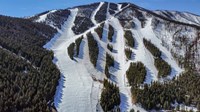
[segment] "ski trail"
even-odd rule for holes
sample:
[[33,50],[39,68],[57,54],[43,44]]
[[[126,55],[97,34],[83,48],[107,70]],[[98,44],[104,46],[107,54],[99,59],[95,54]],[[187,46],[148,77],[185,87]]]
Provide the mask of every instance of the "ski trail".
[[124,32],[123,28],[120,23],[118,19],[116,18],[112,18],[112,22],[111,20],[110,23],[115,29],[115,33],[113,37],[113,42],[112,42],[114,50],[115,49],[117,49],[117,53],[112,53],[116,62],[115,61],[115,66],[113,69],[111,66],[111,74],[115,75],[114,76],[114,78],[111,78],[112,81],[116,83],[119,88],[120,92],[120,100],[121,98],[120,108],[122,112],[126,112],[132,110],[130,109],[134,109],[136,111],[138,110],[142,112],[146,112],[145,110],[138,105],[133,104],[132,102],[131,91],[131,87],[127,85],[126,72],[130,65],[130,63],[131,61],[126,62],[126,58],[124,50],[125,48]]
[[[142,30],[141,32],[142,27],[141,29],[141,23],[137,18],[133,18],[134,21],[136,25],[136,27],[132,29],[131,30],[133,34],[133,36],[135,40],[135,45],[136,43],[135,49],[133,49],[134,54],[136,54],[134,58],[134,62],[138,62],[139,61],[143,63],[145,65],[147,73],[146,75],[147,75],[145,79],[145,82],[143,82],[149,84],[153,81],[157,81],[158,80],[157,76],[158,72],[154,64],[154,58],[152,54],[147,50],[143,43],[144,34]],[[147,32],[145,33],[150,33],[148,32]]]
[[[96,106],[98,102],[99,96],[99,92],[96,91],[100,89],[100,87],[98,83],[94,83],[92,79],[90,74],[83,63],[77,63],[77,62],[70,59],[67,52],[67,48],[70,43],[74,42],[77,37],[76,37],[71,29],[73,27],[75,18],[77,14],[78,9],[71,9],[71,14],[66,23],[65,22],[65,27],[63,32],[60,34],[56,36],[58,36],[55,40],[54,38],[54,43],[53,40],[49,42],[51,45],[49,49],[52,49],[54,53],[55,61],[55,62],[61,73],[61,79],[59,80],[59,84],[54,98],[54,102],[56,109],[60,112],[92,112],[96,111]],[[83,48],[86,45],[82,45]]]
[[34,22],[44,22],[49,14],[56,12],[58,10],[53,10],[51,11],[50,11],[47,13],[43,15],[39,16],[39,18]]
[[112,18],[111,17],[109,10],[110,6],[110,4],[109,2],[107,7],[106,11],[107,9],[106,16],[106,21],[108,18]]
[[141,33],[144,37],[145,38],[149,40],[151,40],[152,43],[159,48],[162,53],[162,56],[161,56],[163,60],[164,60],[171,66],[172,70],[171,74],[167,77],[167,78],[171,80],[174,77],[180,74],[180,73],[184,70],[180,68],[169,51],[163,46],[162,46],[161,42],[162,43],[160,39],[157,37],[156,36],[154,33],[153,29],[151,25],[152,18],[148,18],[147,20],[147,24],[146,24],[145,28],[141,29]]
[[[103,49],[108,49],[106,48],[107,40],[103,38],[101,42],[96,32],[94,34],[94,30],[100,23],[89,29],[85,32],[79,35],[74,35],[74,34],[71,28],[73,27],[74,23],[78,10],[79,9],[70,9],[71,13],[69,17],[64,26],[63,32],[56,35],[54,39],[48,43],[50,48],[54,51],[55,58],[56,60],[56,64],[60,70],[62,75],[57,88],[56,94],[54,100],[55,105],[58,111],[66,111],[85,112],[83,111],[91,112],[96,111],[97,106],[99,103],[99,94],[102,92],[98,92],[102,88],[100,83],[93,82],[93,76],[98,79],[101,79],[102,73],[104,71],[99,71],[94,68],[91,63],[89,57],[88,45],[86,35],[88,32],[92,32],[96,40],[98,40],[100,47],[102,47],[99,52],[108,52],[107,50],[103,51]],[[141,110],[138,106],[132,104],[131,97],[130,87],[126,85],[127,80],[125,76],[126,71],[128,68],[130,63],[126,63],[126,59],[124,51],[125,47],[124,34],[123,28],[120,23],[118,19],[114,17],[110,17],[105,21],[107,26],[104,26],[104,28],[108,27],[108,23],[112,25],[115,29],[115,35],[112,37],[115,38],[113,42],[109,43],[112,44],[114,49],[118,51],[112,53],[115,60],[115,67],[110,69],[111,74],[114,76],[113,81],[119,86],[121,102],[120,107],[122,111],[127,111],[134,107],[135,108],[139,108]],[[75,58],[78,62],[71,60],[68,55],[67,50],[68,45],[75,41],[79,36],[84,35],[84,39],[81,43],[81,47],[80,55],[82,55],[82,59],[79,58]],[[100,67],[104,67],[106,63],[101,63],[99,59],[98,59]],[[104,53],[100,53],[101,57],[103,57]]]
[[135,56],[135,62],[141,61],[145,66],[147,71],[147,75],[145,79],[145,83],[151,84],[152,81],[156,81],[158,80],[157,76],[158,72],[154,64],[154,58],[150,52],[146,49],[143,43],[143,36],[140,32],[139,29],[137,30],[132,30],[133,33],[136,41],[137,41],[138,45],[136,49],[133,50],[136,55]]
[[57,49],[65,42],[67,41],[74,36],[74,32],[70,29],[73,27],[74,23],[78,10],[77,8],[75,9],[71,9],[70,12],[71,12],[67,20],[62,27],[63,27],[62,31],[58,32],[54,37],[55,38],[52,38],[46,45],[42,46],[47,49],[53,49],[51,50]]
[[121,10],[122,4],[117,4],[118,6],[118,11],[121,11],[122,9]]
[[113,81],[119,86],[120,92],[120,100],[121,98],[120,108],[122,112],[130,110],[132,106],[130,90],[130,87],[127,87],[125,83],[126,77],[125,78],[126,68],[126,59],[124,51],[125,48],[124,33],[123,29],[121,25],[118,20],[119,19],[113,18],[111,22],[111,24],[115,29],[115,34],[113,40],[113,48],[116,49],[117,49],[117,53],[113,55],[116,62],[115,63],[115,68],[113,68],[117,70],[111,70],[111,74],[113,74],[115,78],[113,78]]
[[58,64],[61,71],[61,73],[63,73],[65,78],[63,92],[63,97],[61,98],[61,102],[58,106],[57,108],[59,112],[68,111],[78,111],[76,112],[83,111],[91,112],[93,111],[92,108],[91,100],[92,84],[92,79],[90,76],[90,75],[85,68],[84,65],[77,63],[74,61],[70,60],[66,49],[66,52],[63,52],[63,50],[60,51],[56,51],[55,58],[56,56],[58,60]]
[[104,3],[105,2],[100,2],[100,3],[96,10],[92,13],[91,18],[91,19],[95,26],[97,23],[95,19],[96,14],[102,6]]
[[102,72],[102,76],[104,74],[105,62],[105,58],[104,58],[106,54],[106,50],[107,50],[105,46],[107,46],[105,45],[107,44],[100,40],[100,39],[97,33],[96,32],[92,32],[92,34],[95,40],[98,41],[98,46],[99,50],[97,62],[96,69],[101,72]]
[[101,39],[104,43],[108,43],[107,42],[108,28],[109,26],[107,20],[104,24],[103,31],[102,39]]
[[[120,108],[122,112],[127,111],[133,108],[142,112],[146,111],[139,106],[132,104],[132,99],[131,95],[130,86],[127,85],[126,72],[129,67],[131,62],[135,62],[139,61],[143,62],[146,67],[147,71],[147,77],[145,83],[149,83],[157,80],[157,74],[158,72],[154,65],[154,59],[152,55],[145,47],[143,43],[143,38],[147,38],[151,40],[163,52],[168,54],[163,55],[162,58],[171,64],[172,67],[179,72],[180,71],[175,61],[173,61],[169,51],[165,51],[166,49],[160,44],[160,40],[155,36],[151,27],[151,21],[149,20],[147,21],[147,25],[145,28],[141,28],[141,23],[136,19],[134,21],[139,28],[131,29],[131,30],[138,45],[135,49],[132,49],[135,55],[134,60],[129,60],[127,63],[124,51],[126,47],[124,37],[124,31],[118,19],[113,16],[109,15],[109,4],[108,6],[106,15],[107,19],[100,23],[96,23],[95,16],[104,3],[105,2],[101,2],[94,12],[92,13],[91,18],[92,22],[96,25],[83,33],[79,35],[75,35],[71,29],[74,25],[74,23],[78,10],[79,9],[71,9],[70,15],[67,20],[63,26],[63,30],[58,33],[51,41],[44,46],[45,48],[53,50],[55,58],[54,61],[61,72],[61,76],[54,99],[56,109],[60,112],[93,112],[100,108],[99,103],[100,95],[102,86],[99,82],[95,82],[92,78],[103,80],[103,74],[105,66],[105,52],[111,53],[115,60],[114,67],[110,67],[111,79],[118,86],[120,90],[120,100],[121,98]],[[92,32],[93,36],[98,42],[99,49],[98,64],[96,70],[93,66],[90,61],[89,56],[88,44],[86,36],[87,32]],[[78,38],[83,35],[85,37],[81,43],[80,52],[79,58],[75,58],[76,61],[71,60],[68,55],[67,51],[67,47]],[[102,42],[97,35],[93,30],[98,27],[103,22],[105,22],[103,33]],[[109,24],[113,26],[115,30],[115,33],[113,37],[113,42],[107,42],[108,28]],[[108,43],[113,45],[115,52],[110,52],[106,47]],[[118,4],[118,12],[124,9]]]

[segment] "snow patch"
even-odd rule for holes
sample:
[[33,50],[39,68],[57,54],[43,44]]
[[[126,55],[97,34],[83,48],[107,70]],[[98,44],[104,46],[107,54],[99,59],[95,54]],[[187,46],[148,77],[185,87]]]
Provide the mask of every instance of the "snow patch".
[[46,20],[47,16],[48,15],[57,11],[58,10],[53,10],[43,15],[39,16],[39,19],[36,20],[36,22],[44,22]]

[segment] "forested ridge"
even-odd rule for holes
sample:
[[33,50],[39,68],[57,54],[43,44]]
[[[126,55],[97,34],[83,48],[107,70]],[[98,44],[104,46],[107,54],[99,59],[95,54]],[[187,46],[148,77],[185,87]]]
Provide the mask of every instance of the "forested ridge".
[[53,57],[53,52],[45,49],[43,47],[53,36],[56,32],[56,30],[46,25],[38,23],[34,23],[30,20],[0,16],[0,46],[3,46],[0,49],[0,110],[1,112],[30,111],[36,112],[41,111],[43,112],[52,110],[53,103],[53,97],[55,93],[57,84],[60,77],[60,73],[56,66],[52,63]]

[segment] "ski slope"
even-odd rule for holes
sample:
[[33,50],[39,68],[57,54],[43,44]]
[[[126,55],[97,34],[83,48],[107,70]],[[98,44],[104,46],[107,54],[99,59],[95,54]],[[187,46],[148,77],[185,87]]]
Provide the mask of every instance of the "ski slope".
[[93,12],[91,16],[92,23],[93,22],[96,26],[97,23],[95,19],[96,14],[100,9],[104,3],[105,2],[100,2],[100,3],[96,10],[94,11]]
[[[92,112],[96,111],[96,107],[98,102],[99,96],[100,84],[93,81],[91,75],[86,67],[83,63],[77,63],[77,62],[70,59],[67,52],[67,48],[70,43],[74,42],[77,37],[77,35],[76,37],[71,29],[73,25],[73,23],[77,14],[78,9],[71,9],[71,14],[65,25],[66,26],[61,33],[61,34],[57,35],[45,46],[43,47],[53,50],[55,58],[54,61],[60,70],[61,72],[61,77],[54,100],[55,105],[57,110],[60,112]],[[82,46],[86,48],[86,45]]]
[[115,62],[114,65],[113,71],[111,71],[111,74],[113,74],[115,78],[113,78],[113,82],[116,82],[120,90],[120,95],[121,101],[120,108],[122,111],[126,111],[131,105],[131,98],[127,98],[131,95],[127,95],[129,94],[129,88],[127,88],[124,81],[125,77],[125,55],[124,51],[125,47],[125,43],[123,35],[124,34],[123,29],[120,24],[118,20],[119,19],[113,18],[111,22],[111,24],[115,29],[115,33],[113,37],[113,49],[116,49],[117,51],[117,53],[115,54],[113,54]]
[[131,95],[130,86],[128,86],[128,82],[126,78],[126,72],[128,69],[130,65],[130,60],[128,63],[126,60],[125,51],[124,53],[125,47],[124,30],[119,21],[117,18],[113,18],[110,20],[110,24],[115,28],[115,33],[113,37],[113,43],[112,41],[113,47],[113,49],[117,50],[116,53],[112,53],[113,56],[115,60],[114,67],[115,68],[111,68],[110,73],[114,76],[110,79],[119,87],[120,93],[120,100],[121,98],[120,108],[122,112],[132,110],[130,109],[138,110],[142,112],[145,112],[145,110],[138,105],[135,105],[133,104],[131,99],[132,99]]
[[180,68],[171,54],[172,53],[163,46],[162,47],[162,43],[161,40],[157,37],[156,36],[154,33],[153,29],[151,25],[152,18],[148,18],[145,28],[141,29],[141,30],[143,37],[149,40],[151,40],[151,42],[161,50],[162,54],[162,56],[161,56],[163,60],[164,60],[170,65],[172,70],[170,75],[166,78],[171,79],[174,77],[177,76],[182,72],[183,72],[183,69]]
[[35,21],[37,22],[44,22],[49,14],[56,12],[58,10],[54,10],[50,11],[47,13],[38,17],[40,18]]
[[[112,75],[109,80],[116,84],[119,88],[120,92],[120,97],[121,101],[120,106],[121,111],[124,112],[134,109],[135,111],[146,112],[140,105],[136,105],[132,103],[131,91],[130,90],[131,88],[128,84],[126,76],[126,72],[129,67],[131,62],[136,62],[141,61],[145,66],[147,71],[147,75],[144,83],[150,84],[154,81],[163,81],[163,79],[158,79],[157,77],[158,71],[154,64],[154,58],[152,54],[146,48],[143,43],[143,37],[149,40],[162,51],[162,58],[171,66],[172,70],[171,74],[166,79],[171,79],[174,77],[179,75],[183,70],[178,65],[172,56],[169,50],[168,50],[163,46],[160,38],[156,37],[155,33],[151,25],[152,23],[152,18],[147,18],[146,24],[144,28],[141,28],[141,22],[137,18],[133,17],[133,20],[135,24],[134,28],[129,29],[132,33],[135,40],[135,47],[131,49],[134,54],[131,60],[127,60],[124,51],[126,47],[124,36],[124,30],[128,29],[123,28],[118,18],[114,16],[109,14],[109,7],[107,7],[106,17],[107,17],[104,23],[103,37],[100,39],[98,35],[94,29],[98,27],[102,23],[96,23],[95,16],[104,3],[105,2],[100,2],[98,7],[93,11],[90,18],[94,26],[83,33],[76,36],[72,30],[72,28],[78,12],[78,8],[70,9],[71,13],[61,30],[59,29],[57,34],[44,47],[50,50],[53,50],[55,58],[54,57],[54,62],[61,71],[61,78],[58,85],[54,101],[56,108],[59,112],[89,112],[102,111],[101,107],[99,103],[102,85],[98,80],[102,81],[105,77],[104,73],[106,52],[110,54],[114,57],[115,62],[113,67],[109,67],[109,71]],[[97,64],[96,68],[94,68],[90,61],[89,55],[89,51],[87,37],[87,33],[91,32],[95,40],[97,41],[99,49]],[[69,58],[67,51],[68,46],[78,38],[81,36],[84,37],[81,43],[80,48],[80,55],[73,60]],[[109,42],[107,36],[110,24],[115,30],[112,42]],[[107,44],[110,43],[113,47],[114,51],[112,52],[107,49]],[[123,10],[122,5],[118,3],[118,12]],[[38,21],[44,21],[47,15],[43,15]]]
[[[58,86],[54,101],[56,107],[59,112],[73,111],[78,112],[93,112],[97,110],[95,109],[101,110],[101,108],[97,107],[99,102],[102,85],[100,83],[93,81],[92,77],[102,80],[103,78],[102,73],[105,66],[105,62],[104,59],[99,58],[97,63],[97,67],[95,70],[90,62],[88,49],[86,35],[89,31],[92,31],[93,36],[99,43],[99,57],[105,56],[105,52],[106,46],[108,42],[105,38],[106,34],[106,30],[104,30],[105,33],[103,38],[106,40],[100,41],[98,35],[93,31],[98,25],[90,29],[83,34],[84,38],[81,44],[81,49],[80,53],[79,58],[75,58],[76,61],[71,60],[68,55],[67,50],[68,45],[75,41],[80,35],[75,35],[71,29],[77,13],[78,9],[71,9],[71,14],[65,25],[66,26],[61,33],[56,35],[51,41],[43,47],[53,50],[55,54],[55,58],[54,62],[59,68],[62,74],[62,76],[59,82],[59,86]],[[121,102],[120,107],[122,111],[127,111],[133,108],[144,111],[146,111],[139,106],[133,105],[131,99],[131,95],[130,88],[127,84],[127,80],[125,76],[125,73],[128,68],[130,63],[126,63],[125,55],[124,50],[125,46],[125,42],[123,36],[123,28],[120,24],[117,18],[112,17],[106,21],[107,25],[104,26],[106,29],[109,23],[115,28],[116,32],[115,37],[115,42],[111,43],[114,49],[117,49],[117,53],[112,53],[116,61],[114,68],[111,68],[110,72],[116,77],[112,81],[118,85],[120,90],[120,94]],[[107,49],[106,52],[110,52]]]

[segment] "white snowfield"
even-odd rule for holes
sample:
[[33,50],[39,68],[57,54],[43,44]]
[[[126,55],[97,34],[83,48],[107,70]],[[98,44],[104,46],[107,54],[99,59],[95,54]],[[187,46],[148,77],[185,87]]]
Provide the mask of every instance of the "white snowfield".
[[[95,26],[89,29],[82,34],[78,35],[75,35],[72,30],[76,16],[78,12],[78,8],[70,9],[71,13],[68,19],[59,31],[51,41],[47,43],[44,47],[54,52],[54,57],[55,57],[53,61],[57,66],[60,69],[61,75],[54,100],[56,108],[59,112],[91,112],[102,111],[100,104],[99,105],[101,91],[103,85],[99,81],[95,81],[94,79],[102,81],[105,77],[104,73],[106,52],[113,56],[115,61],[114,67],[110,67],[109,71],[112,75],[110,80],[118,86],[120,90],[120,95],[121,101],[120,108],[122,112],[126,112],[132,109],[136,111],[145,112],[145,110],[139,105],[134,105],[132,102],[130,87],[127,80],[126,76],[126,72],[129,67],[131,62],[136,62],[140,61],[145,65],[147,72],[145,83],[149,84],[153,81],[164,81],[157,78],[158,71],[154,64],[154,58],[152,54],[146,49],[143,43],[143,37],[149,40],[162,51],[162,58],[171,66],[172,70],[171,74],[165,79],[171,79],[179,74],[183,71],[178,65],[172,56],[169,50],[162,46],[161,40],[156,35],[151,25],[152,23],[152,18],[147,18],[146,24],[144,28],[141,28],[141,23],[138,19],[133,17],[134,22],[136,26],[135,28],[129,29],[132,33],[135,40],[135,47],[131,49],[134,54],[131,60],[127,60],[125,54],[124,50],[128,47],[125,43],[124,33],[124,29],[117,18],[110,15],[107,8],[107,18],[104,25],[103,36],[101,40],[96,32],[93,30],[101,24],[96,22],[95,17],[96,14],[105,2],[101,2],[97,8],[92,12],[91,19]],[[87,37],[87,33],[91,32],[94,37],[94,39],[98,42],[99,52],[96,69],[94,68],[90,61],[89,56],[89,51]],[[79,56],[74,58],[74,60],[71,60],[68,55],[67,49],[69,45],[82,35],[85,36],[81,43]],[[113,26],[115,31],[112,42],[109,42],[107,38],[109,25]],[[115,51],[111,52],[106,48],[108,43],[112,45],[114,50]],[[39,22],[44,21],[48,13],[40,17]],[[121,4],[118,4],[118,11],[122,11]],[[51,27],[54,24],[50,24]]]

